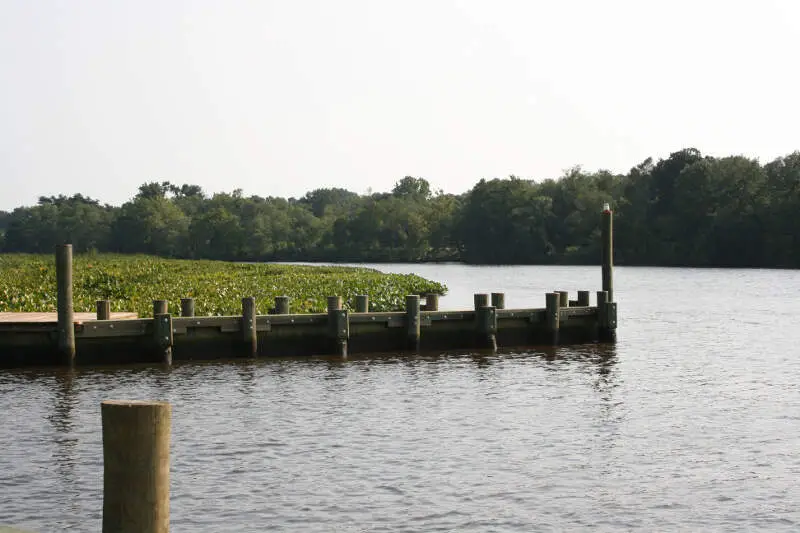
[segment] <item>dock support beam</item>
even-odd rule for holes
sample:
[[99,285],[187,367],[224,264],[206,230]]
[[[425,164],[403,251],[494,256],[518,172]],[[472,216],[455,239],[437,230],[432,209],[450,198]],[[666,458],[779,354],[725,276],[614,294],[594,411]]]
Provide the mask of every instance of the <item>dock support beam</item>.
[[616,303],[609,301],[609,297],[607,291],[597,291],[597,298],[598,320],[598,339],[603,342],[612,342],[616,341],[617,313]]
[[98,300],[96,303],[96,320],[109,320],[111,312],[110,309],[110,300]]
[[477,335],[477,345],[482,348],[486,348],[493,351],[497,351],[496,331],[497,333],[496,318],[496,307],[489,305],[489,295],[485,294],[474,294],[475,327]]
[[164,364],[168,365],[172,364],[173,331],[171,314],[165,313],[159,313],[154,316],[153,321],[153,329],[154,341],[157,352]]
[[356,310],[357,313],[367,313],[369,310],[369,299],[368,295],[357,295],[355,300]]
[[603,209],[601,222],[602,254],[601,260],[602,268],[602,290],[608,292],[608,302],[614,302],[613,285],[613,214],[608,203],[605,203]]
[[558,292],[546,293],[546,318],[548,331],[550,332],[551,342],[554,345],[558,345],[559,341],[560,317],[560,310],[561,296]]
[[342,309],[342,300],[340,296],[329,296],[327,299],[327,310],[330,335],[334,339],[335,353],[343,359],[347,359],[348,351],[349,327],[349,318],[346,310]]
[[195,313],[195,303],[194,298],[181,298],[181,317],[194,317]]
[[255,297],[244,297],[242,300],[242,330],[244,345],[245,354],[254,358],[257,354],[257,322]]
[[171,422],[171,404],[164,402],[106,400],[101,403],[102,436],[104,473],[102,533],[169,533],[169,457]]
[[56,247],[57,304],[58,350],[63,363],[70,366],[74,364],[76,354],[73,297],[72,244],[64,244]]
[[407,340],[408,348],[417,352],[419,351],[421,334],[420,305],[420,299],[419,295],[406,295],[406,312]]

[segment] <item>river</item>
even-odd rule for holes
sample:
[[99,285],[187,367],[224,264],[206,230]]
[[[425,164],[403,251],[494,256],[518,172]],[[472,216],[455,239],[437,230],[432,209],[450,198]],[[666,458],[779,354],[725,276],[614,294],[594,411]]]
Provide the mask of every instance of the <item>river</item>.
[[[800,522],[800,271],[631,268],[616,268],[615,298],[619,303],[618,342],[614,347],[591,345],[528,353],[505,350],[496,355],[448,355],[360,357],[344,362],[320,359],[177,365],[171,369],[139,367],[66,371],[0,370],[0,522],[39,531],[100,531],[102,503],[102,453],[99,403],[104,399],[165,399],[173,403],[171,521],[173,532],[348,531],[630,531],[799,531]],[[385,271],[412,272],[446,283],[451,291],[440,302],[440,309],[471,308],[473,292],[505,291],[507,307],[541,307],[549,290],[599,290],[600,267],[471,267],[459,265],[373,265]]]

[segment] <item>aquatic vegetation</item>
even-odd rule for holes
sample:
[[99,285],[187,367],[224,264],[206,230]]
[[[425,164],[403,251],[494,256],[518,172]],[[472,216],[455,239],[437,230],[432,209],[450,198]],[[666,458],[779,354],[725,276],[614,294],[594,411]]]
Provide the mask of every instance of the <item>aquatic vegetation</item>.
[[[138,255],[88,254],[75,256],[73,262],[73,296],[75,312],[93,312],[97,300],[110,299],[112,311],[134,311],[142,317],[152,316],[152,301],[156,299],[169,300],[169,313],[180,314],[180,298],[194,297],[196,315],[237,315],[241,313],[241,297],[255,296],[258,314],[266,314],[274,304],[274,296],[290,296],[291,313],[325,312],[327,296],[342,296],[345,307],[354,309],[356,294],[369,295],[371,311],[390,311],[404,309],[406,294],[446,293],[445,285],[411,274],[386,274],[369,268],[275,264],[255,264],[212,261],[174,260]],[[22,312],[44,312],[56,310],[56,280],[54,256],[19,254],[0,255],[0,311]]]

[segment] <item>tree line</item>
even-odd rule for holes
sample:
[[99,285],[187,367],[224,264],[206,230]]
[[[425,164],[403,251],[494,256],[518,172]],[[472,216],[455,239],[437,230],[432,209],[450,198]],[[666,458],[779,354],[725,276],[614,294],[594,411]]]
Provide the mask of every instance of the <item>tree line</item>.
[[241,191],[208,195],[198,186],[156,182],[144,183],[132,199],[120,206],[106,205],[84,195],[41,197],[37,204],[0,213],[0,247],[5,252],[51,253],[57,243],[71,242],[76,252],[142,253],[167,257],[251,261],[400,262],[455,261],[478,264],[595,264],[599,258],[599,211],[605,201],[615,209],[615,257],[617,264],[681,266],[762,267],[800,268],[800,151],[764,164],[744,156],[710,157],[690,147],[657,161],[649,158],[622,175],[605,171],[587,172],[576,166],[557,179],[534,181],[514,177],[478,181],[470,191],[457,195],[434,192],[426,179],[409,176],[400,179],[390,192],[361,195],[342,188],[319,188],[300,198],[244,196]]

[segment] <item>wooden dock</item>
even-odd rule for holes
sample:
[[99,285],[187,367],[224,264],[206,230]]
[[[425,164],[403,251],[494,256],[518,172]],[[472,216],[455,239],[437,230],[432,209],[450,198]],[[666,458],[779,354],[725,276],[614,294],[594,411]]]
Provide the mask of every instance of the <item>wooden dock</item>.
[[56,251],[58,313],[0,313],[0,367],[47,365],[154,363],[170,364],[175,360],[200,360],[237,357],[262,357],[308,355],[332,355],[344,358],[349,354],[399,351],[496,350],[500,347],[527,347],[615,341],[617,325],[617,305],[613,297],[612,214],[606,205],[602,217],[602,290],[596,291],[593,306],[590,290],[577,291],[574,301],[568,291],[554,291],[545,295],[543,307],[506,310],[504,293],[475,294],[473,310],[439,311],[437,295],[407,295],[404,311],[370,313],[367,295],[357,296],[354,310],[343,309],[341,296],[329,296],[326,313],[288,314],[289,301],[287,296],[275,297],[273,314],[256,315],[255,298],[242,297],[242,313],[236,316],[194,316],[194,299],[181,299],[181,317],[168,314],[166,300],[153,301],[153,318],[138,318],[132,313],[110,313],[110,301],[97,301],[97,313],[74,313],[72,298],[72,245],[60,245]]
[[[57,313],[53,312],[0,312],[0,323],[57,323]],[[98,319],[96,313],[83,312],[73,313],[73,321],[77,324]],[[138,314],[129,312],[114,312],[110,314],[110,319],[115,320],[121,320],[134,319],[138,318]]]

